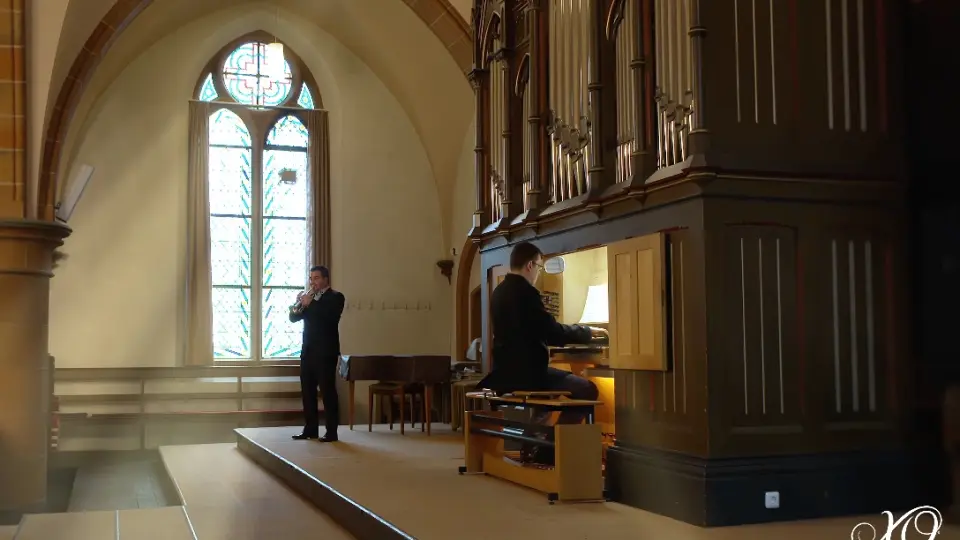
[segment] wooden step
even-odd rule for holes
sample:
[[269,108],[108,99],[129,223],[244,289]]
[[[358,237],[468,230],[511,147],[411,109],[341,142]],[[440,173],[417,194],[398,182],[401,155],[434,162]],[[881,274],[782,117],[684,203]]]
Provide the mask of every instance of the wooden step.
[[[198,538],[202,540],[274,540],[299,539],[350,540],[354,538],[327,516],[240,452],[234,444],[209,444],[201,445],[164,446],[160,448],[162,460],[181,497]],[[319,443],[303,441],[307,445],[317,447]],[[298,428],[287,428],[294,434]]]

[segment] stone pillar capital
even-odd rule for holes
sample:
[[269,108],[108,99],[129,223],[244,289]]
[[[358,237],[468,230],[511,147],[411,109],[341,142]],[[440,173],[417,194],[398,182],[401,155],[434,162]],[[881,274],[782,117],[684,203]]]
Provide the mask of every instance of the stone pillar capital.
[[49,221],[16,219],[12,220],[0,219],[0,274],[16,274],[52,277],[53,259],[54,250],[63,245],[64,239],[70,235],[72,231],[69,227],[61,223]]

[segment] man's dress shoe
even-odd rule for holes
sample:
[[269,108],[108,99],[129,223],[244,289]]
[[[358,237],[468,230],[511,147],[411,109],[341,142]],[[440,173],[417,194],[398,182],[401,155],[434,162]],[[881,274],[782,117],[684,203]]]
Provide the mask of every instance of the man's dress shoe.
[[337,435],[335,434],[330,434],[328,433],[321,437],[319,439],[320,442],[336,442],[339,440]]
[[292,439],[297,440],[314,440],[318,438],[318,435],[314,434],[305,433],[301,433],[296,435],[292,436]]

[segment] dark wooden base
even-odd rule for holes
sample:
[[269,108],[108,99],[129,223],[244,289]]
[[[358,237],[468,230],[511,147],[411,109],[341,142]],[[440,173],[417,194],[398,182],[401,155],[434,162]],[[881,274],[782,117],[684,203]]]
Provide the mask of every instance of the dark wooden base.
[[[902,511],[933,502],[925,499],[914,480],[924,462],[903,452],[894,451],[710,460],[655,450],[614,447],[608,451],[607,486],[612,500],[702,527],[725,526],[820,518],[848,515],[878,514],[885,510]],[[772,510],[765,507],[765,492],[779,491],[780,507]]]

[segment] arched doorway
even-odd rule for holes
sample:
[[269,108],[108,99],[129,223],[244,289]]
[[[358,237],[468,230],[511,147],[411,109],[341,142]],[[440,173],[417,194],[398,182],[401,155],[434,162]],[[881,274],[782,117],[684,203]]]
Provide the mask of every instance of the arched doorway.
[[455,313],[455,352],[457,360],[464,354],[471,341],[471,313],[474,312],[472,302],[481,301],[482,295],[473,295],[470,284],[472,269],[478,250],[478,246],[471,238],[467,238],[462,248],[457,274]]

